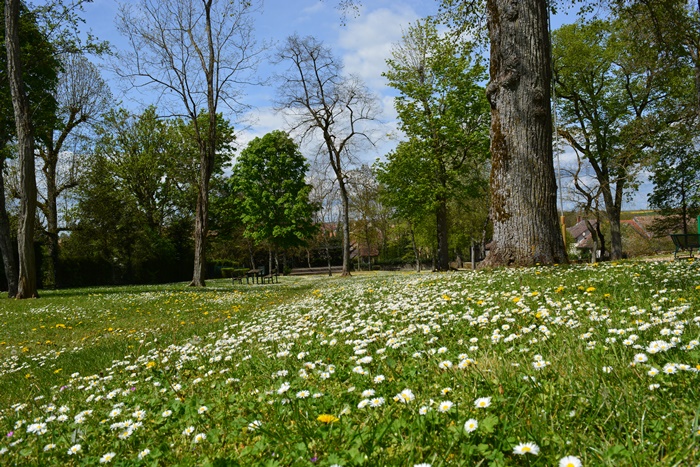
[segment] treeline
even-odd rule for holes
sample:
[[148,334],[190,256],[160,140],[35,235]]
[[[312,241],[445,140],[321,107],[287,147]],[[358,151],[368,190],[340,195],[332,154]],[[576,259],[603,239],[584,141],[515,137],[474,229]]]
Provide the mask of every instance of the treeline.
[[[234,268],[263,268],[283,273],[293,267],[343,266],[344,275],[355,269],[413,267],[445,270],[468,259],[473,246],[483,247],[493,239],[493,264],[533,264],[540,257],[549,261],[560,253],[552,207],[556,196],[552,165],[551,135],[570,156],[563,166],[560,190],[584,214],[607,226],[597,244],[608,242],[611,258],[623,257],[620,218],[623,201],[636,191],[641,177],[650,175],[656,186],[649,203],[667,216],[657,231],[688,230],[688,220],[700,212],[700,156],[698,135],[700,108],[699,10],[690,3],[672,0],[611,2],[608,17],[581,20],[552,32],[548,92],[538,84],[515,101],[520,69],[494,79],[494,69],[507,70],[507,60],[489,64],[478,50],[478,22],[472,21],[479,10],[461,10],[456,2],[444,1],[441,15],[414,22],[393,49],[383,76],[394,91],[400,141],[387,156],[371,165],[360,162],[367,148],[379,140],[379,99],[361,80],[346,71],[333,51],[315,37],[291,36],[277,48],[272,61],[287,70],[276,76],[276,106],[288,115],[289,126],[262,136],[237,150],[234,123],[242,110],[240,82],[252,83],[264,47],[255,42],[252,28],[256,2],[214,2],[201,5],[178,3],[178,9],[206,8],[207,23],[180,24],[166,3],[152,0],[153,9],[124,8],[117,20],[134,50],[116,51],[121,78],[139,86],[152,86],[162,94],[163,107],[150,106],[137,113],[115,106],[107,84],[87,56],[106,52],[107,44],[80,38],[78,9],[18,8],[18,37],[2,34],[6,50],[18,45],[23,88],[0,85],[0,153],[0,236],[5,284],[11,296],[31,296],[31,268],[42,287],[185,281],[197,286]],[[29,126],[20,126],[22,92],[28,101]],[[232,42],[206,41],[216,32]],[[2,74],[12,69],[2,53]],[[550,120],[550,93],[557,111]]]

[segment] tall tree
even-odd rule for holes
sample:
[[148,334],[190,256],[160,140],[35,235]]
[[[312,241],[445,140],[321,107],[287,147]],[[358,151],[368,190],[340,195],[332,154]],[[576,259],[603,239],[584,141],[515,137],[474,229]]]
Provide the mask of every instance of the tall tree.
[[241,206],[240,206],[242,221],[246,226],[245,235],[258,243],[264,243],[276,253],[278,249],[286,249],[302,245],[316,230],[313,219],[317,206],[310,202],[309,197],[312,187],[304,181],[309,166],[297,145],[285,132],[276,130],[250,142],[237,159],[230,182],[234,188],[234,193],[242,193]]
[[[54,48],[38,25],[34,14],[20,5],[19,29],[18,33],[23,74],[22,78],[30,91],[28,97],[33,119],[33,124],[41,129],[52,126],[55,107],[54,91],[57,81],[58,63],[55,57]],[[9,82],[5,81],[0,86],[0,159],[0,251],[2,251],[3,263],[8,284],[8,296],[16,297],[18,272],[14,254],[15,248],[5,201],[5,180],[4,176],[5,162],[11,155],[9,145],[16,137],[16,126]],[[7,54],[3,53],[0,59],[0,74],[8,76]],[[0,25],[2,49],[5,50],[5,21]],[[4,13],[5,2],[1,4]]]
[[683,82],[683,67],[677,67],[648,30],[642,31],[627,19],[618,19],[610,22],[598,20],[585,24],[581,22],[561,27],[554,35],[555,75],[557,94],[561,101],[560,135],[591,165],[601,191],[610,228],[611,259],[622,258],[622,242],[620,218],[625,192],[634,186],[638,172],[650,154],[648,150],[654,143],[653,139],[658,129],[679,118],[675,112],[665,112],[668,101],[672,98],[678,83]]
[[648,197],[650,206],[660,210],[664,221],[653,224],[652,229],[665,235],[672,231],[680,229],[683,233],[688,234],[688,221],[700,213],[700,151],[689,128],[683,125],[677,125],[666,131],[656,149],[658,156],[652,167],[652,174],[650,178],[654,185],[653,191]]
[[[121,75],[132,80],[135,85],[155,86],[163,91],[164,96],[171,95],[178,110],[172,109],[175,114],[185,114],[192,124],[199,153],[199,179],[194,233],[195,241],[194,268],[191,286],[205,286],[205,258],[209,202],[209,185],[215,164],[217,141],[217,113],[222,103],[235,113],[242,109],[241,84],[257,80],[252,74],[262,52],[253,39],[252,15],[258,3],[245,0],[182,0],[174,2],[163,0],[141,0],[138,6],[123,4],[118,19],[118,28],[129,41],[130,49],[121,53]],[[200,118],[202,114],[208,115],[208,120],[204,125]]]
[[34,159],[34,129],[32,123],[32,110],[25,86],[19,39],[20,9],[20,0],[6,0],[4,12],[5,34],[5,45],[7,56],[7,68],[15,120],[20,173],[20,185],[21,193],[18,224],[18,242],[19,258],[17,298],[29,298],[37,296],[37,282],[34,249],[34,241],[36,198],[37,189],[36,185]]
[[[488,158],[488,103],[479,83],[485,79],[485,67],[473,58],[473,44],[466,42],[457,42],[451,37],[441,37],[433,21],[427,20],[411,26],[393,50],[391,59],[387,60],[389,70],[385,73],[390,85],[400,92],[395,102],[401,129],[413,142],[414,151],[403,153],[427,158],[427,171],[415,171],[410,179],[412,185],[428,183],[431,195],[423,201],[428,203],[436,218],[438,255],[437,269],[443,271],[449,269],[448,234],[448,202],[455,196],[473,196],[479,193],[478,187],[482,172],[480,168]],[[416,160],[416,168],[426,166]],[[385,167],[388,171],[392,168],[391,161]],[[386,181],[396,180],[387,176]]]
[[491,183],[491,215],[494,231],[493,246],[484,264],[491,266],[547,264],[567,262],[567,258],[557,220],[556,203],[556,183],[553,162],[552,142],[551,95],[551,53],[548,23],[548,2],[544,0],[487,0],[487,5],[490,46],[490,80],[486,92],[491,108],[490,144],[492,160]]
[[58,208],[58,199],[66,191],[76,187],[78,183],[80,169],[84,164],[80,163],[78,155],[72,150],[66,150],[66,144],[81,126],[87,123],[96,123],[98,118],[109,109],[111,94],[106,83],[101,77],[98,69],[81,54],[72,53],[61,56],[62,70],[59,77],[56,93],[57,109],[53,125],[37,132],[38,156],[42,162],[43,190],[39,194],[38,206],[46,221],[45,231],[48,245],[48,260],[47,283],[56,287],[56,268],[58,263],[59,233],[62,229],[59,225]]
[[318,136],[318,154],[324,154],[336,180],[342,202],[343,244],[343,276],[350,276],[350,232],[349,201],[346,170],[354,151],[361,142],[373,142],[367,124],[375,120],[378,111],[376,99],[357,77],[344,75],[341,64],[324,44],[311,36],[303,38],[293,35],[277,50],[277,59],[288,64],[290,68],[280,78],[279,103],[281,108],[289,110],[293,121],[293,131],[301,132],[302,138]]

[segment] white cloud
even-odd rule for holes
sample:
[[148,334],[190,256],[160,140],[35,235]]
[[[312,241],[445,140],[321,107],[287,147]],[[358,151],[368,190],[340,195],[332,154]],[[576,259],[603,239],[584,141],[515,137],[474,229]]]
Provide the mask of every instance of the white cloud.
[[345,52],[343,56],[346,72],[355,74],[362,78],[371,89],[380,92],[386,88],[386,80],[381,75],[386,69],[386,59],[390,58],[392,45],[400,40],[403,33],[411,22],[415,22],[420,16],[410,7],[397,5],[390,8],[382,8],[367,12],[363,12],[359,17],[348,22],[347,26],[341,29],[339,33],[338,44]]

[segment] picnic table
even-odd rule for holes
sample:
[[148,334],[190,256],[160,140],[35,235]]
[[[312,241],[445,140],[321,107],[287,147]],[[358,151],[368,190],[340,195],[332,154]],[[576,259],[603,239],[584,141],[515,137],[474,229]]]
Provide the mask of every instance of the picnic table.
[[[693,250],[697,251],[700,247],[700,235],[696,234],[670,234],[672,239],[675,247],[674,255],[674,259],[689,258],[694,258]],[[689,255],[679,258],[678,256],[679,251],[687,251]]]
[[259,268],[257,269],[253,269],[249,270],[246,274],[246,283],[250,283],[251,279],[253,283],[260,283],[264,274],[264,268]]

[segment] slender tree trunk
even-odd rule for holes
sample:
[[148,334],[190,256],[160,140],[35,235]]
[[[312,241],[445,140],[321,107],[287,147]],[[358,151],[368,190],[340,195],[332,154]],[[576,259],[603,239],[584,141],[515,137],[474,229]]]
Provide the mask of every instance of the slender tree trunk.
[[36,267],[34,249],[34,237],[37,193],[35,173],[33,132],[31,118],[31,112],[22,77],[18,34],[19,14],[19,0],[5,0],[5,17],[7,62],[8,74],[16,124],[18,146],[20,178],[19,182],[21,195],[18,227],[19,273],[17,299],[37,297]]
[[341,197],[342,204],[343,232],[343,260],[342,275],[343,277],[350,276],[350,235],[349,212],[349,199],[346,187],[342,177],[338,177],[339,185],[339,190]]
[[52,150],[47,156],[47,162],[44,168],[44,172],[46,180],[46,186],[47,194],[45,210],[47,228],[46,233],[47,234],[49,258],[47,276],[47,281],[53,288],[57,288],[57,272],[59,248],[58,242],[59,238],[57,207],[57,196],[58,198],[56,179],[57,153],[54,155]]
[[413,225],[409,224],[412,246],[416,263],[416,272],[421,272],[421,266],[420,257],[415,238],[415,234],[414,232]]
[[437,203],[436,212],[437,244],[437,270],[441,271],[445,271],[449,270],[448,232],[447,211],[447,200],[443,198],[439,198]]
[[208,200],[209,182],[211,175],[211,170],[206,149],[201,144],[200,149],[200,153],[205,153],[200,155],[200,177],[198,187],[198,193],[195,217],[195,224],[194,237],[195,241],[194,258],[194,267],[193,278],[189,286],[201,287],[205,286],[206,265],[205,254],[207,231],[208,207]]
[[550,41],[547,20],[547,0],[487,0],[490,45],[490,81],[486,92],[491,106],[491,142],[492,168],[490,184],[491,190],[491,212],[494,228],[493,248],[489,256],[482,264],[486,266],[550,264],[567,262],[557,218],[555,174],[553,164],[551,110],[550,106],[551,60]]
[[8,288],[8,297],[13,298],[17,295],[17,282],[18,274],[10,228],[9,218],[6,209],[3,169],[5,160],[3,156],[0,156],[0,251],[2,255],[4,270]]
[[601,187],[605,204],[605,210],[610,226],[610,259],[617,260],[622,258],[622,246],[621,223],[620,217],[622,200],[621,191],[623,186],[618,184],[614,197],[610,188],[610,183],[603,183]]

